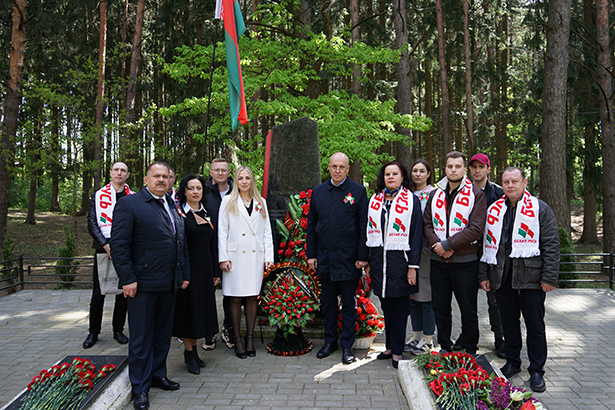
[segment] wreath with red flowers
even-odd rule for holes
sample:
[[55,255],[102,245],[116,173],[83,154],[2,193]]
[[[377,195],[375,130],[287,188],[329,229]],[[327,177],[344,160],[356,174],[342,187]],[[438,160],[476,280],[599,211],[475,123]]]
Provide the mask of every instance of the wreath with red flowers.
[[304,339],[301,331],[309,321],[313,320],[315,312],[319,308],[320,298],[320,291],[316,274],[303,265],[297,262],[284,262],[275,264],[264,273],[262,290],[259,298],[259,302],[264,312],[268,314],[269,323],[270,327],[278,327],[278,331],[274,340],[267,348],[270,353],[284,356],[289,355],[304,354],[310,351],[313,343]]

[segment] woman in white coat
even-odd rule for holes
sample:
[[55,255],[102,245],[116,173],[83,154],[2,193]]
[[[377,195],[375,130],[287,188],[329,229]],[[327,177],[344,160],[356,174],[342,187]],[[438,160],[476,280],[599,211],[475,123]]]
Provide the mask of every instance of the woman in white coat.
[[[218,233],[219,263],[223,272],[222,293],[231,300],[230,309],[235,341],[235,354],[242,359],[255,356],[253,337],[257,308],[257,297],[260,292],[264,270],[273,265],[273,243],[270,223],[265,200],[259,195],[253,172],[248,166],[241,166],[237,171],[231,194],[224,197],[220,207]],[[244,348],[240,334],[241,308],[242,299],[245,299],[246,334]]]

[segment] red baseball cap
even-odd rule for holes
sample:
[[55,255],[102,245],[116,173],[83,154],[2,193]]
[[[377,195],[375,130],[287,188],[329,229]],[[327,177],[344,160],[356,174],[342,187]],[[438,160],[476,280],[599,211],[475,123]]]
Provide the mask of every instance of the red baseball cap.
[[468,164],[471,165],[473,161],[477,161],[490,167],[490,161],[488,156],[484,154],[480,153],[476,154],[470,159],[470,160]]

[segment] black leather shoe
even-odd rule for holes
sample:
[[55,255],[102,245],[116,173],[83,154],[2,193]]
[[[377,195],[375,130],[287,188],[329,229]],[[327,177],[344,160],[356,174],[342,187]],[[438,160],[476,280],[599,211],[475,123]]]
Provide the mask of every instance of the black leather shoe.
[[353,363],[356,359],[352,350],[352,348],[343,348],[342,363],[344,364],[348,364]]
[[152,379],[152,381],[151,386],[157,388],[168,391],[178,390],[180,388],[180,384],[171,380],[166,377],[164,377],[160,379]]
[[456,340],[451,349],[453,352],[457,352],[465,350],[464,349],[464,347],[462,345],[461,334],[460,337]]
[[114,332],[113,334],[113,338],[120,344],[127,344],[129,341],[128,337],[121,332]]
[[317,358],[324,358],[330,356],[332,352],[337,351],[338,347],[336,342],[332,343],[325,343],[323,347],[319,350],[317,354]]
[[497,357],[504,359],[506,358],[505,353],[505,343],[504,339],[498,338],[500,339],[496,339],[494,344]]
[[399,361],[398,361],[394,359],[392,359],[392,367],[396,369],[398,369],[398,367]]
[[544,392],[546,389],[546,385],[544,380],[543,375],[537,372],[531,372],[530,375],[530,386],[533,392]]
[[518,373],[520,373],[521,369],[519,366],[515,365],[510,362],[508,362],[500,369],[503,375],[508,379],[509,379],[513,376]]
[[90,333],[85,340],[82,345],[84,349],[88,349],[94,346],[98,339],[98,336],[99,335]]
[[392,358],[392,353],[387,354],[383,352],[379,353],[376,358],[379,360],[386,360]]
[[146,391],[135,396],[134,402],[133,405],[136,410],[145,410],[149,408],[149,403],[148,394]]

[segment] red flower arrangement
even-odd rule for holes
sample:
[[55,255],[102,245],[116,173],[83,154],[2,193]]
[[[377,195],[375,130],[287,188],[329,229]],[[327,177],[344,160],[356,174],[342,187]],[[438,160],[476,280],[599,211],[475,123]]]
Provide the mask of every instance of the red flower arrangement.
[[429,355],[421,355],[416,358],[417,364],[426,370],[427,374],[426,379],[432,392],[437,396],[436,402],[444,410],[470,409],[487,410],[501,410],[505,409],[528,410],[534,410],[542,408],[542,404],[536,399],[531,397],[531,393],[514,386],[504,378],[496,377],[490,378],[487,372],[479,365],[472,356],[464,353],[445,353],[433,352]]
[[115,370],[116,366],[112,364],[105,365],[98,373],[90,360],[76,357],[71,364],[65,362],[61,366],[55,365],[48,370],[43,370],[35,376],[27,387],[29,393],[21,409],[61,409],[78,409],[84,399],[92,388],[110,372]]
[[284,262],[275,264],[264,273],[262,290],[259,298],[259,302],[264,312],[268,313],[269,325],[278,328],[274,340],[267,345],[268,352],[276,355],[285,356],[301,355],[311,351],[313,345],[311,341],[305,339],[302,332],[308,321],[312,320],[319,305],[320,295],[318,280],[315,273],[304,264],[297,262]]
[[280,262],[291,261],[298,262],[307,266],[307,256],[306,252],[307,248],[306,238],[307,220],[311,198],[312,190],[301,191],[299,194],[291,195],[288,207],[288,211],[283,222],[276,219],[277,229],[283,240],[279,245],[277,252],[278,256]]
[[[265,278],[274,270],[294,267],[292,274],[279,274],[277,279],[265,282],[260,300],[261,307],[269,316],[269,325],[273,327],[277,326],[283,330],[285,338],[290,334],[295,334],[297,328],[304,328],[309,320],[313,320],[315,311],[318,307],[317,288],[317,280],[306,267],[296,262],[285,262],[276,264],[265,273]],[[308,291],[300,285],[299,281],[308,288]]]
[[[370,288],[371,279],[365,275],[359,283],[357,290],[357,312],[356,337],[371,337],[376,336],[376,333],[382,332],[385,326],[383,316],[379,314],[376,308],[371,301],[366,295]],[[341,303],[338,309],[338,328],[341,332]]]

